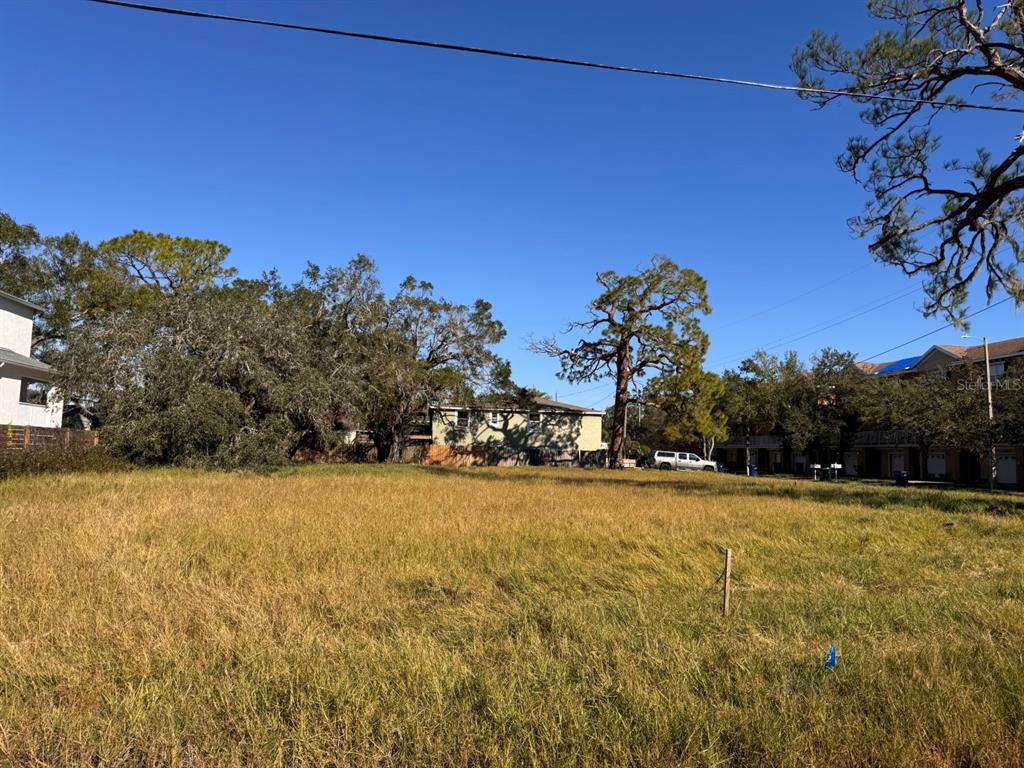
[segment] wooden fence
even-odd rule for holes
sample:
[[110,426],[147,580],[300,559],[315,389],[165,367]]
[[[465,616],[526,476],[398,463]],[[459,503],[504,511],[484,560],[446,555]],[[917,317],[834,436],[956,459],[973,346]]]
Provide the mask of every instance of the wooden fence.
[[539,465],[574,466],[596,467],[607,466],[607,452],[602,450],[598,451],[566,451],[547,449],[518,450],[502,445],[452,446],[440,444],[433,444],[428,447],[422,461],[426,464],[438,464],[452,466],[506,466]]
[[67,448],[85,449],[99,446],[99,433],[95,431],[60,428],[51,428],[20,426],[6,426],[2,433],[4,437],[0,450],[25,450]]
[[510,452],[508,456],[498,456],[495,451],[480,448],[456,447],[440,444],[429,445],[422,461],[426,464],[437,464],[462,467],[501,464],[512,465],[528,463],[528,457],[524,454]]

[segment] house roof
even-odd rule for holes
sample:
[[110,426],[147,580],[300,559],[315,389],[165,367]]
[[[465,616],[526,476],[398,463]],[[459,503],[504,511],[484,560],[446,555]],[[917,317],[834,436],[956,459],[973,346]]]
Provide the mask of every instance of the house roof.
[[956,357],[960,357],[968,350],[972,348],[970,346],[954,345],[934,345],[933,349],[941,350],[946,352]]
[[[1010,339],[989,343],[989,351],[990,359],[1024,355],[1024,337]],[[984,344],[966,347],[942,347],[948,350],[959,350],[958,356],[967,361],[975,361],[984,360]]]
[[597,411],[593,409],[563,402],[543,397],[538,397],[533,401],[539,406],[545,408],[569,411],[585,413],[604,413],[601,411]]
[[[603,411],[597,410],[563,402],[544,397],[537,397],[532,401],[539,410],[559,411],[592,415],[603,415]],[[487,398],[483,398],[470,406],[462,406],[451,404],[443,404],[438,407],[451,410],[456,409],[481,410],[499,408],[507,410],[529,410],[524,406],[512,404]]]
[[865,373],[870,374],[874,374],[893,363],[890,362],[881,362],[877,363],[865,362],[855,362],[856,367]]
[[914,356],[883,364],[882,367],[873,372],[879,375],[884,375],[903,372],[913,368],[921,358],[921,356]]
[[0,290],[0,297],[4,298],[29,308],[37,312],[42,312],[44,308],[41,306],[10,293]]
[[44,373],[51,373],[52,367],[44,362],[32,357],[23,355],[6,348],[0,347],[0,363],[16,365],[23,368]]
[[[960,362],[976,362],[983,361],[985,356],[985,344],[969,345],[932,345],[924,354],[899,360],[877,363],[856,363],[857,367],[866,373],[874,375],[884,375],[897,374],[914,370],[923,371]],[[989,355],[991,360],[1020,356],[1024,356],[1024,336],[989,343]],[[936,358],[940,359],[938,365],[929,362]]]

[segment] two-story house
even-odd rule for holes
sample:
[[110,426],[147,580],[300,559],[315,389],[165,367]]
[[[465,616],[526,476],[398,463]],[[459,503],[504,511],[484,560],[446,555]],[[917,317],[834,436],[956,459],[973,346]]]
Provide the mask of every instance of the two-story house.
[[603,412],[538,396],[529,404],[514,404],[499,402],[478,402],[472,406],[440,405],[430,409],[431,442],[436,446],[446,446],[457,451],[473,451],[485,463],[525,464],[551,460],[578,463],[603,463],[602,424]]
[[33,316],[42,308],[16,296],[0,291],[0,427],[9,425],[56,428],[62,426],[63,402],[52,389],[53,372],[49,365],[32,357]]
[[[907,472],[911,479],[944,480],[973,484],[984,480],[986,471],[979,456],[971,451],[928,446],[926,454],[916,435],[898,429],[859,431],[842,455],[838,454],[839,445],[832,446],[824,456],[799,455],[788,451],[783,437],[777,434],[736,436],[718,449],[721,460],[733,469],[742,470],[747,455],[760,472],[778,472],[809,473],[814,463],[825,465],[835,462],[841,464],[843,475],[857,477],[890,478],[897,472]],[[856,363],[865,375],[881,377],[911,377],[937,370],[950,370],[959,365],[985,363],[984,345],[934,345],[920,355],[887,362]],[[996,448],[996,480],[1004,487],[1021,487],[1024,483],[1024,445],[998,444]],[[1012,360],[1024,357],[1024,336],[991,342],[988,349],[992,379],[998,383]],[[979,402],[983,403],[984,391],[978,389]]]

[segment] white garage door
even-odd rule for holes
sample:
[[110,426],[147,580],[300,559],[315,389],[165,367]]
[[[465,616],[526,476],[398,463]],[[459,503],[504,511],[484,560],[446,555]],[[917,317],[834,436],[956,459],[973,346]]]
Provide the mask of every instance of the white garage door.
[[999,455],[997,458],[997,482],[1001,484],[1017,484],[1017,463],[1015,455]]
[[890,474],[899,471],[904,471],[905,468],[904,463],[904,456],[903,452],[899,452],[890,454]]
[[938,477],[946,474],[946,457],[945,453],[929,453],[927,464],[927,471],[929,475]]

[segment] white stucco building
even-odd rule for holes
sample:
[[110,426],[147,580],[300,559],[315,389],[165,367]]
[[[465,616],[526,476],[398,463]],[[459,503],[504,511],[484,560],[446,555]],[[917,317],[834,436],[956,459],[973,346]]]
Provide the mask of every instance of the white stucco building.
[[13,295],[0,291],[0,426],[62,427],[63,402],[51,389],[53,374],[50,366],[31,356],[33,316],[42,309],[38,306]]

